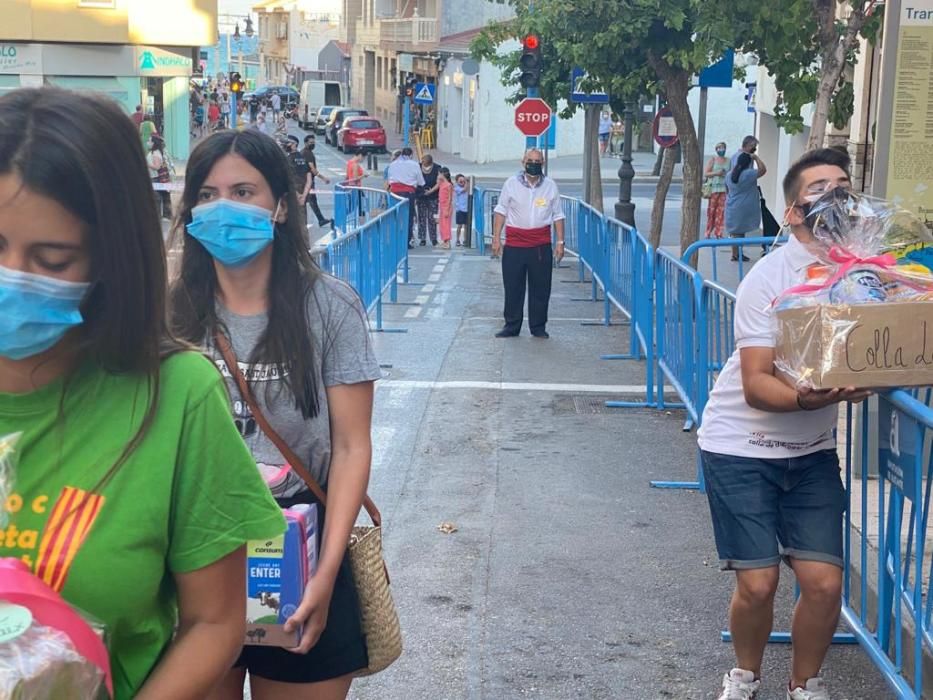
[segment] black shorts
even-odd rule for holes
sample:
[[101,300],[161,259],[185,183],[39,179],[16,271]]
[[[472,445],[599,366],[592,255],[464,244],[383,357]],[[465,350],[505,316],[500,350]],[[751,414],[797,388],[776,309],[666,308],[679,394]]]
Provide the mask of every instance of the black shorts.
[[456,211],[455,217],[455,221],[456,225],[466,225],[468,222],[468,212],[464,211]]
[[[268,680],[287,683],[311,683],[325,681],[359,671],[368,665],[368,656],[361,626],[359,603],[348,556],[345,555],[337,576],[328,614],[327,625],[315,646],[306,655],[298,655],[282,648],[261,646],[245,646],[234,667],[247,669],[251,674]],[[279,506],[288,507],[297,503],[317,503],[319,515],[319,533],[323,526],[323,509],[311,493],[285,500],[279,499]]]

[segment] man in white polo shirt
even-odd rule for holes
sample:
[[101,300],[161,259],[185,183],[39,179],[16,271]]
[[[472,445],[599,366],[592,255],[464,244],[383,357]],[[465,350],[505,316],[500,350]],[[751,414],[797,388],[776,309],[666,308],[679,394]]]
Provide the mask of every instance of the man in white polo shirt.
[[[505,227],[505,248],[502,254],[502,270],[505,300],[504,307],[504,326],[495,336],[501,338],[518,336],[523,322],[524,301],[527,281],[529,329],[534,337],[547,339],[549,335],[546,330],[554,258],[560,262],[564,254],[564,216],[557,184],[543,175],[543,154],[539,149],[529,149],[523,157],[523,171],[509,178],[504,184],[494,211],[493,242],[493,254],[498,256],[502,247],[502,232]],[[552,250],[551,233],[552,224],[556,230],[556,251]]]
[[785,219],[792,233],[788,243],[755,265],[738,289],[734,320],[736,349],[718,379],[704,412],[699,440],[717,548],[722,569],[736,572],[736,587],[730,607],[730,625],[737,664],[724,678],[720,700],[751,700],[758,697],[762,658],[773,624],[773,602],[782,558],[792,567],[801,590],[792,625],[793,659],[786,695],[787,700],[829,700],[829,694],[818,675],[839,619],[843,560],[842,517],[847,503],[833,434],[839,402],[863,400],[868,393],[850,388],[815,390],[794,387],[779,376],[774,364],[776,339],[772,319],[772,302],[784,291],[804,281],[807,268],[818,261],[812,250],[816,244],[807,217],[813,202],[831,190],[850,187],[848,154],[835,149],[819,149],[805,154],[789,170],[782,184],[787,205]]

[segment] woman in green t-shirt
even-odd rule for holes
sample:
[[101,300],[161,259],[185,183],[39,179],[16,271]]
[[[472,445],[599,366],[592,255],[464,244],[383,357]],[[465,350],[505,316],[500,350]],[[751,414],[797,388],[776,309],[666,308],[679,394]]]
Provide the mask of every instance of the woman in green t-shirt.
[[[354,673],[369,664],[361,628],[359,605],[346,552],[351,529],[357,518],[368,482],[371,456],[370,432],[374,382],[381,374],[372,349],[365,313],[357,294],[348,285],[320,271],[304,243],[301,210],[288,161],[272,138],[254,131],[214,134],[199,145],[190,157],[178,224],[185,231],[181,273],[172,291],[173,320],[180,338],[205,344],[227,379],[235,421],[280,506],[316,502],[314,496],[262,428],[232,376],[238,367],[249,384],[254,404],[286,444],[292,460],[300,460],[327,493],[327,512],[317,503],[323,527],[318,567],[305,591],[301,605],[285,624],[291,630],[303,629],[300,645],[290,650],[268,646],[247,646],[215,698],[242,698],[245,674],[248,670],[253,700],[275,700],[292,697],[337,699],[347,696]],[[216,347],[217,336],[231,345],[237,367],[230,367]]]
[[111,100],[50,88],[17,90],[0,99],[0,435],[21,431],[18,468],[12,492],[2,494],[0,556],[20,559],[70,604],[105,623],[109,631],[111,669],[116,700],[199,699],[206,697],[236,658],[245,632],[245,541],[273,537],[285,530],[283,516],[267,492],[227,410],[224,381],[207,359],[171,338],[166,325],[166,268],[162,233],[140,140],[132,122]]

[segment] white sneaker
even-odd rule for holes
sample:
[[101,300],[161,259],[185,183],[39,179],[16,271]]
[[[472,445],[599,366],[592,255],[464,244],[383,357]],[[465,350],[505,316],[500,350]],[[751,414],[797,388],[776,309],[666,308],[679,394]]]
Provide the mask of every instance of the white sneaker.
[[830,696],[825,684],[821,678],[812,678],[807,681],[805,688],[797,688],[793,690],[788,690],[786,696],[787,700],[830,700]]
[[756,680],[753,672],[737,668],[733,668],[729,673],[724,676],[722,686],[722,691],[716,700],[755,700],[761,684],[760,680]]

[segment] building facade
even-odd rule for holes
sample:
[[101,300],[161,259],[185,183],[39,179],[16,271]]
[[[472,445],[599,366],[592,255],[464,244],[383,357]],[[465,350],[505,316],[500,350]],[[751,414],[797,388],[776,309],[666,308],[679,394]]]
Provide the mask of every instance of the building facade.
[[74,90],[102,92],[115,100],[130,114],[138,104],[153,116],[170,152],[177,158],[186,158],[189,150],[189,85],[200,46],[217,42],[216,3],[209,0],[166,0],[156,3],[133,0],[0,0],[0,93],[26,86],[56,85]]
[[300,88],[302,78],[310,74],[315,74],[320,70],[319,59],[322,50],[332,41],[340,41],[342,37],[343,0],[317,0],[311,10],[311,3],[298,0],[281,1],[277,0],[269,0],[254,7],[259,22],[260,85],[287,84]]

